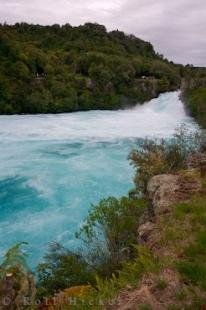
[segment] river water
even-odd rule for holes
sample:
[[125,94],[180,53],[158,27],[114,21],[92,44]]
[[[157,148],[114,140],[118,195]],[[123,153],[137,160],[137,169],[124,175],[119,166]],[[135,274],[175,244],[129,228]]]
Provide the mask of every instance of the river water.
[[91,203],[95,204],[102,198],[113,196],[119,197],[127,194],[128,190],[133,187],[132,182],[133,171],[127,159],[129,151],[138,144],[138,139],[148,137],[170,137],[181,123],[185,123],[193,129],[196,125],[191,117],[186,115],[183,104],[179,99],[179,92],[170,92],[162,95],[141,106],[137,106],[131,109],[115,111],[93,111],[54,115],[28,115],[0,116],[0,253],[1,257],[9,247],[19,241],[25,241],[29,243],[27,250],[29,254],[29,261],[31,266],[35,266],[41,259],[49,242],[54,241],[60,242],[72,249],[78,245],[74,235],[86,216]]

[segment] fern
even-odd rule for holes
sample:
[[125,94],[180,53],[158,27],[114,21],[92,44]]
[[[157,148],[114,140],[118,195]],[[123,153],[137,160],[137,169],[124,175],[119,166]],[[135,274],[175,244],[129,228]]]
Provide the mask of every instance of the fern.
[[4,277],[7,272],[14,270],[16,270],[20,272],[24,272],[29,269],[28,268],[26,260],[27,256],[25,252],[22,250],[22,246],[24,245],[28,245],[28,243],[24,242],[20,242],[18,243],[8,250],[4,257],[4,259],[1,265],[0,266],[0,276],[1,278]]

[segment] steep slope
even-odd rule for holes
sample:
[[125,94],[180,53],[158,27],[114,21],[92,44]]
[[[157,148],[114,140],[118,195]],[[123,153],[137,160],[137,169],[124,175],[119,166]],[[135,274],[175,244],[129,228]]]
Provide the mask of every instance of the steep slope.
[[205,179],[206,173],[206,155],[202,155],[188,158],[188,163],[189,169],[176,175],[159,175],[152,178],[148,185],[148,193],[151,203],[150,216],[145,217],[142,225],[139,226],[138,234],[140,243],[150,251],[158,263],[158,268],[154,271],[143,273],[138,283],[137,288],[132,288],[120,291],[114,306],[106,306],[107,309],[119,309],[123,310],[130,309],[151,309],[155,310],[174,309],[204,309],[206,302],[205,286],[206,284],[205,247],[206,233],[205,229],[206,199]]

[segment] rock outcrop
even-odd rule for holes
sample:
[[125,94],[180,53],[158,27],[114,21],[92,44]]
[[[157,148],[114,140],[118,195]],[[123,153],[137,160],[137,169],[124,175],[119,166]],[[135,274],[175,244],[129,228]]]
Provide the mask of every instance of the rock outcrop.
[[149,181],[147,189],[148,195],[149,201],[150,199],[152,209],[155,216],[166,213],[170,212],[170,206],[177,202],[188,200],[191,196],[201,191],[202,186],[200,178],[196,176],[194,177],[191,175],[178,175],[164,174],[155,176]]
[[205,162],[206,162],[206,153],[196,153],[198,154],[193,154],[188,156],[186,160],[186,165],[187,169],[191,169],[198,168]]
[[[140,221],[140,224],[138,230],[138,238],[139,242],[144,244],[147,243],[152,244],[156,243],[155,239],[158,232],[155,228],[155,223],[158,219],[160,217],[171,212],[172,211],[172,207],[175,203],[182,202],[189,200],[191,196],[197,193],[200,193],[202,189],[202,184],[200,174],[200,172],[196,173],[193,169],[191,170],[187,170],[184,175],[179,174],[177,175],[167,174],[157,175],[151,178],[148,184],[147,191],[150,206]],[[199,161],[199,167],[201,162]]]

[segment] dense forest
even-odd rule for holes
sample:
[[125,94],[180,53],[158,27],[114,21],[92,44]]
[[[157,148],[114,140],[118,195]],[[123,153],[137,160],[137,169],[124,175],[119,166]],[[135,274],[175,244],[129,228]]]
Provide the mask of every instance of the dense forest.
[[95,109],[115,109],[134,104],[143,102],[157,96],[161,92],[180,88],[181,79],[195,70],[189,66],[186,67],[174,64],[155,52],[152,45],[132,35],[127,35],[117,30],[108,33],[103,25],[88,23],[82,26],[73,27],[68,24],[63,26],[55,25],[49,26],[31,25],[24,23],[12,25],[0,25],[0,114],[29,113],[56,113]]

